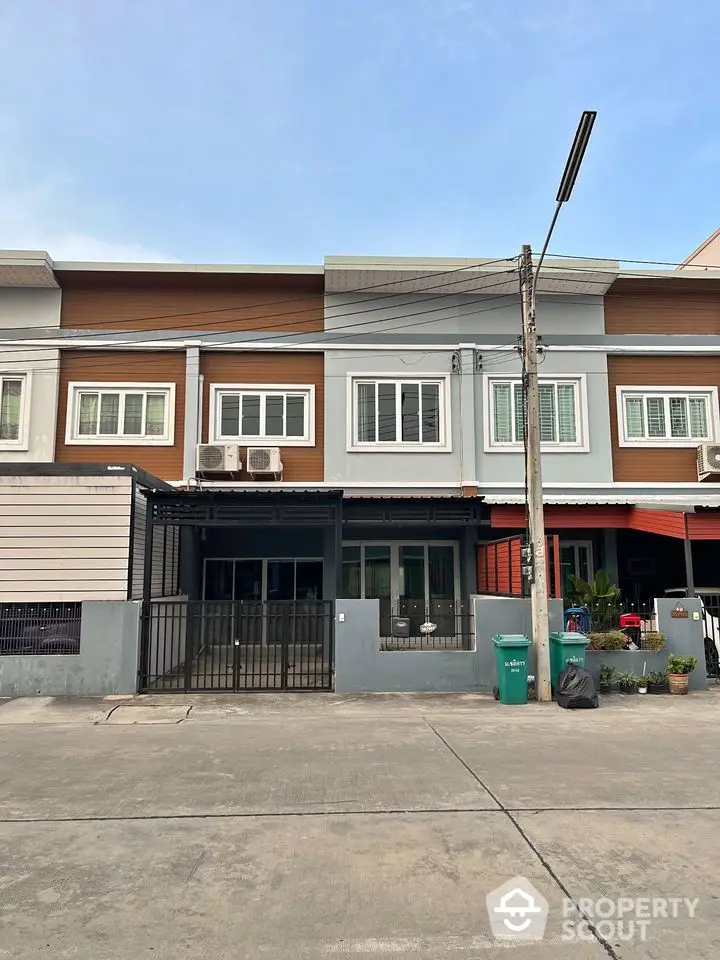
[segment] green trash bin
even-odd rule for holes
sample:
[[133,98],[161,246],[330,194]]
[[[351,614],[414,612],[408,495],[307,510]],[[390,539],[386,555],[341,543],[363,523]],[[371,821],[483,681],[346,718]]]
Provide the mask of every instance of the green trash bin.
[[574,663],[581,667],[585,667],[585,653],[589,640],[584,634],[577,632],[552,632],[550,636],[550,652],[551,682],[553,689],[557,689],[560,673],[568,663]]
[[496,656],[497,676],[496,699],[500,699],[503,704],[522,704],[527,702],[528,696],[528,662],[530,641],[525,635],[497,635],[493,637]]

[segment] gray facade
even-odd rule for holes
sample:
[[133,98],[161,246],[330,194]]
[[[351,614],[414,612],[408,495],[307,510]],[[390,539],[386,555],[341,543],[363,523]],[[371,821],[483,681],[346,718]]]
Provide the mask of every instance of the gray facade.
[[[329,344],[325,356],[326,421],[325,480],[332,483],[372,487],[394,485],[399,493],[458,493],[463,486],[516,483],[524,477],[522,447],[496,448],[490,441],[491,409],[488,401],[495,379],[519,379],[522,365],[516,346],[520,331],[520,310],[517,296],[434,294],[326,294],[326,335]],[[547,483],[586,482],[590,476],[599,483],[613,481],[606,352],[596,343],[592,352],[581,350],[583,336],[603,340],[603,297],[540,296],[537,314],[546,348],[540,377],[577,380],[579,441],[576,448],[546,449],[543,459],[544,479]],[[367,450],[353,447],[354,406],[352,379],[371,377],[411,380],[420,377],[448,377],[446,398],[450,427],[447,449]],[[332,330],[343,331],[342,343],[333,349]],[[568,338],[581,342],[568,346]],[[375,349],[361,349],[372,342]]]

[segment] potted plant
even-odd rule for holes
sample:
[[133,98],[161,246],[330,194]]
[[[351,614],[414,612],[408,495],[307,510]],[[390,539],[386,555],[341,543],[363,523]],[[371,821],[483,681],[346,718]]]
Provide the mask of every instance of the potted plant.
[[647,694],[648,690],[648,677],[643,675],[636,677],[638,693],[641,694]]
[[589,644],[589,649],[594,650],[622,650],[626,648],[628,640],[627,636],[619,630],[600,632],[592,632],[588,634]]
[[671,654],[668,659],[667,677],[668,677],[669,692],[674,695],[683,695],[688,693],[689,675],[695,668],[697,664],[697,658],[693,656],[681,656]]
[[648,693],[655,694],[667,693],[668,689],[667,671],[663,670],[650,673],[648,677]]
[[663,634],[655,631],[651,631],[642,636],[642,648],[646,650],[656,652],[664,649],[665,645],[665,638]]
[[611,692],[613,680],[617,671],[613,666],[601,663],[600,667],[599,688],[600,693],[607,694]]
[[635,694],[637,691],[637,677],[631,672],[619,672],[617,675],[617,682],[621,692],[627,694]]

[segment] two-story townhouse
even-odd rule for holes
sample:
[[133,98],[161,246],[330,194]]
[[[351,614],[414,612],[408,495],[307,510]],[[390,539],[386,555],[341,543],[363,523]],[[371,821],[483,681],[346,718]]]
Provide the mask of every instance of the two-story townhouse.
[[[514,511],[508,530],[498,529],[496,505],[512,505],[524,496],[521,334],[518,276],[515,260],[494,261],[326,258],[326,339],[335,330],[338,343],[326,346],[326,480],[343,488],[343,596],[380,598],[382,608],[439,623],[439,616],[469,609],[470,596],[478,591],[478,544],[516,534]],[[603,295],[615,277],[599,263],[550,266],[539,291],[538,311],[545,341],[558,347],[546,349],[542,367],[545,481],[580,493],[589,477],[607,485],[613,481],[605,351],[582,348],[604,334]],[[577,535],[564,532],[557,567],[572,556],[578,573],[585,572]],[[601,548],[615,550],[611,537]]]

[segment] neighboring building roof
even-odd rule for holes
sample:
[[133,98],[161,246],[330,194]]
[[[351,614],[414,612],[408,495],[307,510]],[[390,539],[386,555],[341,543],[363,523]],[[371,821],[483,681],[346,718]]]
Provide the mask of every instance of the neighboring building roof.
[[17,461],[15,462],[0,462],[0,477],[46,476],[83,477],[130,476],[143,486],[157,490],[174,491],[174,487],[132,464],[124,463],[73,463]]
[[716,268],[720,268],[720,228],[719,228],[699,245],[683,262],[679,269],[689,266],[695,267]]

